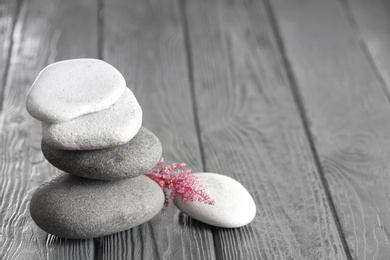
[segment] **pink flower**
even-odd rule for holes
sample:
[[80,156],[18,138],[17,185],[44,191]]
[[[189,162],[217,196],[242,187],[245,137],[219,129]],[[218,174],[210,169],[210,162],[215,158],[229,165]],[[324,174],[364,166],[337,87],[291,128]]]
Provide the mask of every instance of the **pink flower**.
[[215,201],[208,196],[205,192],[201,185],[198,185],[199,181],[198,177],[191,174],[191,168],[186,168],[186,163],[172,163],[168,165],[164,166],[164,160],[165,159],[161,158],[157,165],[147,173],[144,175],[150,178],[154,181],[162,188],[164,193],[165,199],[164,205],[168,206],[167,189],[171,189],[171,194],[170,196],[172,200],[178,195],[180,194],[183,202],[190,201],[196,201],[211,205],[215,205]]

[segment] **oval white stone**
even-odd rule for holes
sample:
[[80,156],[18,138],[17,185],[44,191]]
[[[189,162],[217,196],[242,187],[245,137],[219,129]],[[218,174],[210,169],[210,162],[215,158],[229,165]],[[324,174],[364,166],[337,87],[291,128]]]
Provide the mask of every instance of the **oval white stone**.
[[191,201],[183,202],[180,195],[174,199],[174,204],[183,212],[193,218],[211,225],[228,228],[234,228],[243,226],[250,223],[254,218],[256,214],[256,206],[252,197],[246,189],[238,181],[226,176],[214,173],[194,173],[199,179],[199,184],[202,185],[206,193],[215,201],[215,205],[209,205],[199,202],[193,202]]
[[71,120],[82,115],[98,111],[106,108],[113,104],[123,93],[126,87],[125,80],[119,71],[109,64],[101,60],[95,59],[74,59],[53,63],[42,70],[34,82],[27,95],[26,103],[26,107],[29,113],[34,117],[39,120],[50,123],[57,123]]
[[142,110],[131,90],[127,88],[123,94],[113,105],[106,109],[97,112],[84,115],[69,121],[56,124],[42,123],[42,131],[43,141],[47,144],[55,148],[65,150],[93,150],[119,146],[128,142],[138,133],[142,123]]

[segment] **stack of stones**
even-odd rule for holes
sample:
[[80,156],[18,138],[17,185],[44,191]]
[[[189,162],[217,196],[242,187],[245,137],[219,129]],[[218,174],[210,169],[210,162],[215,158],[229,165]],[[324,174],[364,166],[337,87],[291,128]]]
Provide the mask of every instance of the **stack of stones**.
[[98,237],[122,231],[133,227],[152,219],[161,209],[164,202],[164,196],[160,187],[154,181],[142,175],[155,166],[161,157],[162,148],[158,139],[153,133],[142,126],[142,110],[133,93],[126,86],[125,80],[119,71],[103,61],[94,59],[78,59],[58,62],[46,67],[37,77],[27,96],[26,105],[28,112],[34,117],[42,122],[42,152],[48,161],[63,172],[47,181],[38,188],[31,199],[30,210],[33,219],[39,227],[50,233],[61,237],[78,239]]

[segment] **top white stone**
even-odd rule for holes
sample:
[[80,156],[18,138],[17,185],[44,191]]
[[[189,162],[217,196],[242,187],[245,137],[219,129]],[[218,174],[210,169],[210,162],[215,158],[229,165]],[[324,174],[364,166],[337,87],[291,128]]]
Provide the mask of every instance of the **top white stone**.
[[71,60],[66,60],[54,63],[43,69],[37,77],[27,95],[26,104],[26,108],[31,115],[37,119],[49,123],[57,123],[69,121],[77,117],[90,113],[99,111],[109,107],[122,95],[126,87],[125,79],[119,71],[109,64],[101,60],[95,59],[75,59]]
[[193,175],[197,176],[199,180],[199,184],[204,188],[205,193],[209,195],[215,202],[214,206],[195,201],[189,201],[183,202],[180,195],[176,196],[173,203],[183,212],[193,218],[211,225],[228,228],[237,228],[249,224],[254,218],[256,214],[256,205],[252,197],[243,185],[230,177],[214,173],[194,173]]

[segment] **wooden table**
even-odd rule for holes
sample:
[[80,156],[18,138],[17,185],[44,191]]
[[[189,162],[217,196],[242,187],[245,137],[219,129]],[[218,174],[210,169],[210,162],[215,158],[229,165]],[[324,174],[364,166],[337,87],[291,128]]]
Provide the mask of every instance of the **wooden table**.
[[[0,130],[0,259],[300,259],[390,259],[390,107],[389,103],[390,73],[390,0],[210,0],[1,0],[0,5]],[[41,133],[39,122],[30,117],[25,108],[25,94],[41,69],[54,61],[82,57],[100,58],[117,67],[125,76],[129,88],[133,90],[144,111],[143,125],[152,130],[161,140],[166,161],[185,162],[196,171],[219,172],[237,179],[249,190],[257,204],[257,215],[252,223],[240,229],[225,229],[213,227],[189,218],[170,205],[151,221],[127,231],[105,237],[86,240],[66,240],[49,235],[38,228],[31,220],[29,206],[31,195],[40,184],[58,171],[45,160],[40,150]]]

